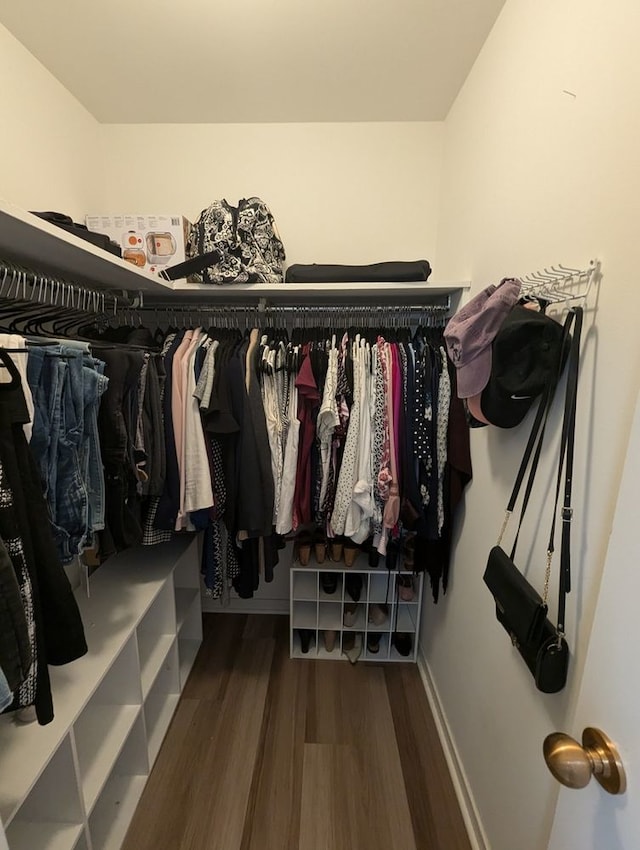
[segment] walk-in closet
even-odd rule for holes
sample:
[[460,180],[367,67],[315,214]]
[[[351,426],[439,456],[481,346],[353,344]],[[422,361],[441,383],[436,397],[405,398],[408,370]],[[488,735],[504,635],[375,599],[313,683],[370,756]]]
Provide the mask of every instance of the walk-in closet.
[[638,288],[635,284],[640,140],[639,8],[630,1],[561,0],[533,6],[525,0],[408,4],[167,4],[86,3],[0,2],[0,669],[0,850],[575,850],[640,846],[635,770],[640,754],[634,676],[636,574],[635,487],[640,468]]

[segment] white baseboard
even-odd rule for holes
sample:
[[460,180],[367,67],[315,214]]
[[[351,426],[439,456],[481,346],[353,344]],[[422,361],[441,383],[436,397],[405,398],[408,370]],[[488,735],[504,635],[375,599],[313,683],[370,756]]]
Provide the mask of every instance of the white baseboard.
[[244,613],[289,615],[289,600],[267,599],[252,599],[244,600],[234,596],[229,602],[229,604],[223,605],[219,599],[213,599],[204,595],[202,598],[202,608],[203,612],[220,613],[227,613],[231,614]]
[[438,694],[422,649],[420,647],[418,655],[418,667],[433,716],[452,780],[454,788],[473,850],[490,850],[490,846],[482,825],[478,810],[460,758],[456,747]]

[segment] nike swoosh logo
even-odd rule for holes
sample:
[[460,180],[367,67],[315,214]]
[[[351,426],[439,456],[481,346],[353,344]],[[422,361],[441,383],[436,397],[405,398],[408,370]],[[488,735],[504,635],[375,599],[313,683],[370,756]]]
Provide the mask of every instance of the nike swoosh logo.
[[513,394],[509,397],[514,400],[523,400],[532,398],[532,396],[526,395],[522,396]]

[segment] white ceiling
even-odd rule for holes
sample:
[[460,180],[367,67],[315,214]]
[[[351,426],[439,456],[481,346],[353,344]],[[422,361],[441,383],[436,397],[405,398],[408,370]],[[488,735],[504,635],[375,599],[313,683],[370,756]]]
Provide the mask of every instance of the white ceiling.
[[214,0],[0,0],[0,20],[100,122],[128,123],[414,121],[442,120],[447,114],[505,0]]

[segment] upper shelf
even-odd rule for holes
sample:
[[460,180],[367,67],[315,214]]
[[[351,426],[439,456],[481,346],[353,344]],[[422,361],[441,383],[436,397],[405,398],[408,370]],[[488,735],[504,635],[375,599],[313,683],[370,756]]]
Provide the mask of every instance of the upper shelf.
[[295,303],[300,304],[327,303],[327,297],[334,304],[354,302],[364,304],[404,303],[411,304],[437,303],[450,295],[456,296],[469,286],[468,282],[454,283],[411,282],[407,283],[384,283],[252,284],[215,285],[165,281],[120,259],[10,203],[0,200],[0,258],[17,262],[36,271],[58,277],[68,282],[99,289],[139,291],[144,293],[146,301],[182,301],[215,303],[256,303],[261,297],[273,304]]
[[262,284],[238,284],[226,285],[196,284],[175,282],[173,289],[175,296],[183,300],[217,303],[255,303],[263,297],[270,304],[306,305],[321,304],[357,304],[374,306],[399,303],[415,305],[440,303],[449,296],[457,296],[465,289],[469,287],[469,283],[438,284],[427,282],[374,282],[350,283],[341,282]]
[[18,262],[33,270],[61,278],[67,282],[98,288],[141,291],[148,293],[172,292],[172,284],[155,277],[121,259],[10,203],[0,200],[0,258]]

